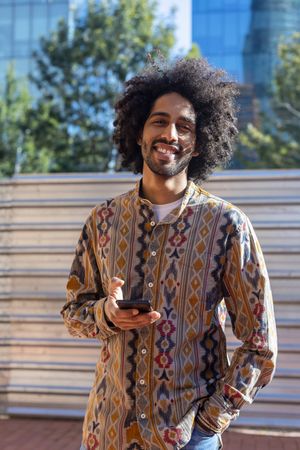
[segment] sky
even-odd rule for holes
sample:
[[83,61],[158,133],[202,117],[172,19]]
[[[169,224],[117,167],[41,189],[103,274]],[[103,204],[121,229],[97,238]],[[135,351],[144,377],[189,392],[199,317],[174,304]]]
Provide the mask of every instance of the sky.
[[[175,14],[175,35],[177,42],[175,49],[175,54],[180,53],[187,51],[191,48],[191,0],[157,0],[158,11],[161,15],[161,19],[169,17],[171,8],[175,6],[177,10]],[[79,5],[85,4],[87,0],[74,0],[71,3]]]
[[158,9],[164,17],[168,17],[170,11],[173,5],[176,7],[175,22],[175,34],[177,42],[176,46],[175,51],[178,52],[182,50],[188,51],[191,47],[191,0],[164,0],[158,3]]

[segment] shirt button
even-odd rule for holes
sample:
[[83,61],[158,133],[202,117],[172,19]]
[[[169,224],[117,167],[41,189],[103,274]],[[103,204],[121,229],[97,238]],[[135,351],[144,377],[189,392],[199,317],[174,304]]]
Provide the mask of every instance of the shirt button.
[[153,286],[153,282],[149,282],[148,285],[148,287],[152,288]]
[[156,254],[156,251],[152,251],[151,254],[152,256],[156,256],[157,252]]
[[143,379],[142,379],[138,382],[142,385],[146,384],[145,383],[145,380]]
[[144,347],[141,351],[142,354],[146,354],[147,352],[147,351]]
[[141,419],[145,419],[146,417],[146,416],[143,412],[140,416]]
[[150,224],[153,228],[154,227],[156,223],[154,222],[156,221],[151,221]]

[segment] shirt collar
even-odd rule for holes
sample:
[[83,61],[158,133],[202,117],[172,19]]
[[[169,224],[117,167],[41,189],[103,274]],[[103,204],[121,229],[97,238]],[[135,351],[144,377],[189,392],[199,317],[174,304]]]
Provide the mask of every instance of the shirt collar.
[[[187,187],[183,197],[181,205],[165,217],[160,223],[171,223],[175,222],[185,209],[187,205],[195,203],[195,199],[201,194],[201,190],[199,186],[195,185],[195,184],[192,180],[188,180]],[[140,188],[142,179],[139,179],[136,183],[133,193],[133,197],[135,205],[139,207],[143,204],[147,206],[152,209],[152,203],[148,200],[140,196]]]

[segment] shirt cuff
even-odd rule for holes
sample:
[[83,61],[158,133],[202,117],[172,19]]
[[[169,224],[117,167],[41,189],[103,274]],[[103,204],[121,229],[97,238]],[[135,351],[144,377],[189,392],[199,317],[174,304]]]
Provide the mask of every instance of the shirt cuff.
[[197,429],[203,434],[209,437],[210,436],[212,436],[216,434],[215,432],[209,429],[208,429],[202,425],[202,424],[197,421],[197,417],[195,420],[195,428]]
[[121,331],[120,328],[116,327],[112,322],[108,321],[108,320],[104,311],[104,305],[107,298],[103,298],[99,300],[98,300],[95,306],[95,318],[97,326],[99,329],[99,337],[103,339],[105,339],[117,334]]
[[239,414],[239,410],[235,409],[232,404],[225,399],[221,395],[214,394],[206,401],[198,412],[196,418],[197,426],[204,432],[212,432],[217,434],[221,434],[227,429],[231,422],[233,420],[237,418]]

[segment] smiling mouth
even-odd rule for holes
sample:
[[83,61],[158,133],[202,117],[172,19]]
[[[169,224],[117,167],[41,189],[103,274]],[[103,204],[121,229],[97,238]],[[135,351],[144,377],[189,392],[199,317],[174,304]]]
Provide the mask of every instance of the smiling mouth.
[[179,151],[177,147],[175,146],[159,143],[160,144],[156,144],[153,148],[159,153],[166,155],[174,155],[178,153]]

